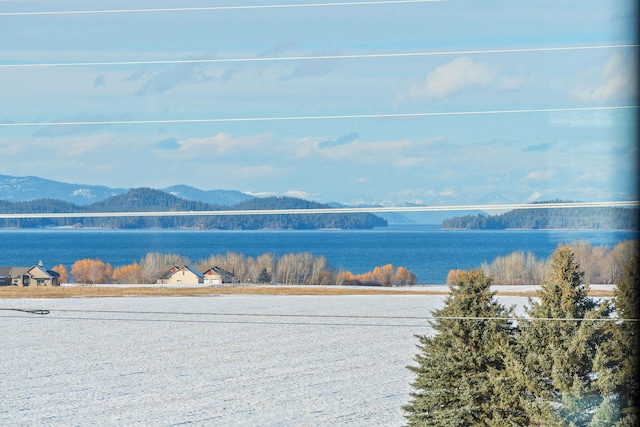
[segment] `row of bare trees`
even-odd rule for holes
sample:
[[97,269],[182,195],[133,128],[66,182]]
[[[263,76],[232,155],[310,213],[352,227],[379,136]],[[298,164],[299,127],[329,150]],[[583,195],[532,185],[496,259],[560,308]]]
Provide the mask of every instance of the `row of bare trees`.
[[416,276],[409,270],[401,266],[394,270],[393,264],[387,264],[383,266],[375,267],[373,271],[356,275],[348,271],[341,271],[337,274],[336,279],[337,284],[344,285],[356,285],[371,284],[385,286],[412,286],[416,284],[417,280]]
[[355,285],[410,286],[415,285],[417,281],[415,274],[401,266],[396,269],[390,264],[374,268],[371,272],[355,275],[348,271],[335,271],[330,268],[324,256],[315,256],[309,253],[291,253],[277,257],[272,254],[263,254],[255,258],[232,252],[211,256],[194,264],[187,258],[177,254],[149,253],[138,262],[115,268],[99,259],[85,259],[76,261],[71,267],[71,275],[63,264],[52,268],[60,274],[60,282],[65,283],[72,279],[75,283],[94,284],[108,283],[125,284],[153,284],[173,266],[191,265],[199,271],[204,271],[214,265],[233,273],[235,282],[244,283],[275,283],[293,285]]
[[[584,282],[592,284],[612,284],[621,278],[623,268],[631,259],[639,243],[635,240],[627,240],[617,244],[612,248],[605,246],[592,246],[589,242],[579,241],[568,245],[574,255],[576,260],[584,272]],[[494,285],[536,285],[542,283],[548,276],[550,272],[550,264],[548,259],[538,259],[533,253],[518,251],[505,256],[498,257],[490,263],[482,263],[481,268],[487,276],[491,278]],[[450,270],[447,279],[447,283],[453,283],[460,273],[460,270]]]

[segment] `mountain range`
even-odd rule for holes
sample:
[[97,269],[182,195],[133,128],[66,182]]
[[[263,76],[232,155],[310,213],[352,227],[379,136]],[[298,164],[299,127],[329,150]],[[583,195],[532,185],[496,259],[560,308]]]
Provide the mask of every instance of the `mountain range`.
[[[573,209],[515,210],[496,215],[489,215],[481,211],[393,212],[372,214],[292,215],[255,215],[239,219],[222,218],[143,219],[84,219],[80,225],[117,228],[184,227],[211,229],[251,229],[368,228],[380,226],[402,224],[428,224],[439,225],[447,229],[500,229],[511,228],[534,229],[565,228],[600,229],[636,229],[638,209],[621,208],[592,208],[588,209]],[[339,203],[326,204],[290,197],[260,197],[234,190],[203,190],[185,185],[176,185],[160,189],[139,188],[135,189],[114,188],[97,185],[71,184],[31,176],[19,177],[0,175],[0,213],[71,212],[174,211],[225,210],[248,210],[312,209],[334,207],[350,207]],[[77,224],[69,220],[23,220],[3,220],[0,227],[68,226]],[[358,207],[379,207],[379,205],[368,206],[358,205]],[[399,206],[423,206],[419,205],[402,204]]]
[[[130,190],[126,188],[115,188],[98,185],[75,184],[60,182],[33,176],[19,177],[4,175],[0,175],[0,200],[11,202],[18,202],[29,201],[46,198],[65,201],[78,205],[87,205],[107,199],[111,197],[123,194]],[[183,199],[198,201],[215,205],[232,206],[254,198],[254,196],[239,191],[227,190],[202,190],[185,185],[174,185],[160,190]]]
[[[128,192],[131,189],[94,185],[65,183],[33,176],[20,177],[4,175],[0,175],[0,200],[13,203],[31,201],[45,198],[68,202],[78,206],[84,206],[91,205]],[[230,190],[203,190],[185,185],[174,185],[159,190],[183,199],[215,205],[231,207],[256,198],[257,197],[240,191]],[[407,213],[382,213],[377,215],[391,224],[440,224],[446,219],[452,216],[451,212],[411,212]],[[471,215],[479,214],[479,211],[466,211],[460,213]],[[332,202],[331,207],[346,207],[346,205]]]
[[[387,226],[387,221],[370,213],[337,213],[329,215],[309,212],[302,215],[291,214],[215,215],[197,215],[201,211],[322,209],[330,207],[319,203],[290,197],[276,197],[252,198],[229,207],[220,205],[185,199],[161,190],[146,188],[137,188],[90,204],[78,205],[70,202],[48,198],[43,198],[19,202],[10,202],[0,199],[0,214],[47,214],[42,218],[0,218],[0,228],[30,228],[57,227],[125,229],[160,228],[174,229],[225,230],[263,230],[356,229],[368,229]],[[167,215],[120,215],[94,216],[93,213],[108,213],[111,212],[186,212],[190,214],[177,216]],[[60,216],[46,216],[55,213],[74,214]]]

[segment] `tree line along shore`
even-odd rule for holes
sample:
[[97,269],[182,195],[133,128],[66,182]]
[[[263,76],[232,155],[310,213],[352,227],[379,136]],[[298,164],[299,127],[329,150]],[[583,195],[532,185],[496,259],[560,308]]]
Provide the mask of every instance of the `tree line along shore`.
[[[500,214],[494,215],[481,214],[460,216],[446,219],[442,222],[442,229],[489,229],[493,230],[516,229],[600,229],[623,230],[638,230],[638,208],[606,207],[593,207],[591,208],[577,208],[517,209]],[[545,203],[564,202],[559,200],[537,203],[541,206]]]
[[[419,283],[413,272],[402,266],[395,267],[391,264],[374,267],[371,271],[357,274],[341,269],[336,271],[328,263],[324,256],[315,256],[309,253],[294,253],[277,256],[267,253],[254,258],[232,252],[214,255],[194,263],[190,259],[178,254],[150,253],[137,262],[117,267],[99,259],[81,259],[68,267],[61,264],[51,268],[60,275],[59,283],[98,284],[155,284],[167,271],[176,266],[190,266],[196,270],[203,272],[214,266],[232,273],[232,283],[275,284],[303,286],[312,285],[363,285],[389,287],[413,286]],[[622,276],[623,267],[632,257],[638,247],[637,240],[626,240],[611,248],[607,246],[592,246],[589,242],[579,241],[568,245],[583,269],[585,283],[612,284]],[[502,257],[498,257],[491,262],[484,262],[479,267],[491,278],[493,285],[538,285],[548,278],[552,271],[550,259],[541,259],[528,252],[518,251]],[[442,282],[453,283],[462,270],[452,269]]]
[[206,259],[193,263],[186,257],[176,254],[149,253],[138,262],[114,268],[108,263],[98,259],[84,259],[76,261],[68,270],[64,264],[56,265],[51,269],[60,275],[59,283],[98,284],[112,283],[117,284],[156,284],[169,271],[177,266],[187,266],[202,273],[214,266],[230,273],[232,277],[226,283],[276,284],[301,286],[314,285],[324,286],[331,285],[370,285],[392,287],[417,285],[417,279],[414,273],[402,266],[395,267],[390,264],[379,266],[366,273],[356,274],[344,270],[334,271],[328,264],[325,256],[315,256],[309,253],[293,253],[277,256],[267,253],[254,258],[232,252],[218,255],[212,255]]

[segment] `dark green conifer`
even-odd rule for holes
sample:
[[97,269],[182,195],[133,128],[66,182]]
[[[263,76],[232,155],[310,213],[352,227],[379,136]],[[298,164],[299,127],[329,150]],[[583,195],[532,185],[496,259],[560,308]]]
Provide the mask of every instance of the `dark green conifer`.
[[258,277],[257,280],[258,283],[270,283],[272,279],[271,275],[268,272],[266,268],[263,268]]
[[[590,425],[606,425],[612,421],[607,419],[611,416],[610,402],[599,392],[596,382],[598,375],[594,363],[600,347],[609,337],[603,322],[593,321],[608,317],[611,311],[608,304],[598,302],[587,296],[588,285],[583,282],[583,273],[575,260],[574,255],[568,246],[559,246],[551,257],[551,273],[538,292],[537,300],[529,299],[530,307],[526,310],[531,320],[519,320],[519,333],[516,337],[517,344],[507,358],[507,366],[512,379],[519,384],[522,400],[533,425],[585,426]],[[597,424],[589,424],[599,419]]]
[[432,313],[437,319],[430,323],[435,332],[434,336],[417,335],[419,352],[414,359],[419,365],[407,367],[417,375],[412,385],[411,403],[403,407],[409,426],[514,426],[527,424],[526,414],[519,406],[519,401],[510,379],[506,377],[503,356],[512,342],[512,327],[508,318],[510,311],[496,301],[490,289],[491,280],[480,270],[461,273],[449,287],[450,291],[443,308]]
[[609,338],[607,342],[603,344],[598,355],[597,363],[599,368],[597,385],[609,403],[612,420],[617,421],[616,426],[623,427],[637,426],[639,421],[638,399],[640,395],[638,375],[638,360],[640,344],[640,325],[637,320],[640,314],[638,295],[639,277],[637,252],[630,262],[623,268],[623,277],[617,281],[613,301],[616,314],[620,321],[607,323]]

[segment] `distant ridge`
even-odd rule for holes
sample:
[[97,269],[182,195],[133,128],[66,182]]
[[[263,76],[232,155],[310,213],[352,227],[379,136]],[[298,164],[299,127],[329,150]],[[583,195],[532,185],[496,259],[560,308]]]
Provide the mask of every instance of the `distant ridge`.
[[85,205],[106,199],[126,192],[127,189],[95,185],[73,184],[46,179],[33,176],[19,177],[4,175],[0,175],[0,200],[11,202],[21,202],[47,198],[60,200],[80,205]]
[[[258,230],[262,229],[281,230],[293,229],[297,230],[316,229],[370,229],[374,227],[383,227],[388,224],[384,219],[368,213],[350,213],[323,215],[318,213],[301,215],[286,214],[266,215],[222,215],[156,216],[152,217],[136,216],[123,217],[119,216],[96,217],[20,218],[8,218],[0,220],[0,227],[13,228],[68,227],[80,228],[84,227],[118,229],[131,229],[154,228],[174,229],[178,228],[212,230]],[[251,198],[231,207],[184,199],[160,190],[148,188],[137,188],[91,204],[78,205],[65,201],[48,198],[19,202],[9,202],[0,200],[0,213],[74,213],[79,214],[93,212],[144,212],[201,211],[248,210],[317,209],[330,207],[319,203],[288,197]]]
[[163,188],[162,190],[170,194],[186,199],[199,201],[207,203],[228,206],[232,206],[254,198],[254,196],[234,190],[201,190],[197,188],[185,185],[174,185],[174,186]]
[[[125,188],[114,188],[105,186],[66,183],[32,176],[20,177],[4,175],[0,175],[0,199],[11,203],[30,201],[41,199],[51,199],[64,201],[79,205],[87,205],[105,200],[114,196],[123,194],[130,190]],[[185,185],[174,185],[160,190],[184,199],[198,201],[215,205],[232,206],[255,197],[235,190],[202,190]]]
[[[595,229],[638,230],[638,208],[612,207],[591,207],[587,208],[516,209],[497,215],[489,215],[483,214],[458,216],[446,219],[442,223],[442,229],[491,229],[495,230],[514,229]],[[552,200],[538,203],[573,203],[570,201]]]
[[[126,193],[132,189],[118,188],[113,188],[106,186],[78,184],[71,184],[32,176],[22,177],[0,175],[0,200],[13,203],[34,201],[40,199],[50,199],[62,201],[81,206],[88,206]],[[183,199],[215,205],[229,207],[253,200],[263,198],[234,190],[203,190],[187,185],[174,185],[157,190]],[[411,212],[407,213],[382,213],[376,215],[385,219],[388,224],[428,224],[439,225],[445,219],[452,215],[448,212]],[[326,206],[335,207],[351,207],[340,203],[330,203]],[[463,211],[462,214],[477,214],[482,213],[477,211]],[[374,205],[360,205],[364,207],[384,206],[382,203]],[[410,206],[410,204],[401,202],[400,206]]]

